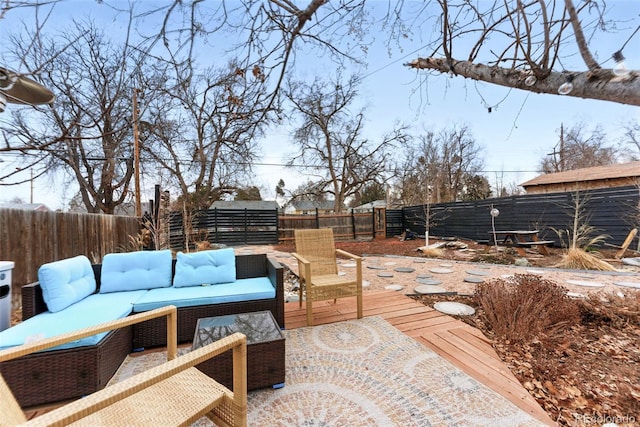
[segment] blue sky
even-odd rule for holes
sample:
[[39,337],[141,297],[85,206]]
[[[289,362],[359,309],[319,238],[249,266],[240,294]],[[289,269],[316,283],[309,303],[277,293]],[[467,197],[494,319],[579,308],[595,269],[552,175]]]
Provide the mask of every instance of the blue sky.
[[[362,103],[367,106],[366,136],[377,141],[399,121],[411,124],[416,135],[424,129],[437,131],[455,124],[467,124],[484,153],[485,174],[493,186],[499,178],[505,184],[523,182],[536,176],[536,170],[541,158],[552,151],[558,140],[558,130],[562,123],[567,129],[579,122],[586,122],[591,130],[595,125],[601,125],[611,145],[618,143],[628,122],[640,119],[640,110],[635,107],[608,102],[530,93],[444,75],[431,75],[406,68],[402,64],[427,53],[422,51],[408,55],[422,46],[419,36],[405,44],[403,54],[395,50],[391,58],[382,43],[385,35],[379,34],[369,50],[367,69],[362,71],[364,77],[361,89]],[[595,55],[603,61],[620,47],[640,21],[640,2],[629,0],[608,2],[615,16],[635,17],[635,21],[628,24],[631,29],[602,36],[591,46]],[[263,199],[273,199],[275,185],[281,177],[285,180],[286,188],[292,190],[303,180],[296,172],[279,166],[259,166],[256,170],[256,184],[262,187]],[[269,130],[262,144],[262,164],[282,164],[289,149],[291,127],[281,126]],[[67,0],[59,10],[61,22],[68,16],[81,17],[87,14],[103,20],[115,33],[124,24],[105,15],[104,8],[92,1],[84,0]],[[63,208],[74,191],[59,191],[61,183],[42,178],[34,182],[34,202],[42,202],[53,208]],[[301,53],[292,72],[296,77],[313,79],[316,71],[331,72],[336,69],[330,62],[319,68],[317,57]],[[640,34],[631,40],[624,50],[628,66],[633,69],[640,69]],[[29,183],[16,187],[0,187],[0,201],[17,196],[28,202],[30,189]],[[151,197],[155,180],[154,176],[143,176],[143,188],[147,189],[149,195],[143,195],[142,200],[147,200]],[[564,65],[568,69],[584,70],[585,66],[576,56]],[[0,163],[0,172],[7,163]],[[489,114],[487,106],[492,106]]]

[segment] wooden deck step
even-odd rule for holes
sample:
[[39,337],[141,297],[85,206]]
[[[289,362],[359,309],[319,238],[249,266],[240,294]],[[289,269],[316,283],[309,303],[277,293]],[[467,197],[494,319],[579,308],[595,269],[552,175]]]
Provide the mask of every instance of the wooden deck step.
[[[536,401],[519,382],[493,349],[491,342],[479,330],[395,291],[373,291],[364,293],[364,316],[380,316],[408,336],[412,337],[426,346],[473,378],[490,388],[538,420],[548,425],[556,425]],[[333,301],[314,302],[314,325],[356,319],[356,298],[339,299],[334,305]],[[299,302],[285,303],[285,328],[292,329],[306,326],[305,306],[299,307]]]

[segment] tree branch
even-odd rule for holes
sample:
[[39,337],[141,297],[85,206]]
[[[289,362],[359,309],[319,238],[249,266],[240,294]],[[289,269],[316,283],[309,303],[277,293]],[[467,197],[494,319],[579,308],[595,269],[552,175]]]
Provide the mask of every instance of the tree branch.
[[520,89],[536,93],[557,94],[558,87],[567,81],[567,76],[572,76],[574,89],[567,96],[589,99],[596,99],[624,104],[640,106],[640,81],[636,72],[632,72],[628,78],[623,79],[614,77],[610,69],[600,69],[583,72],[552,72],[543,80],[539,80],[532,86],[526,86],[524,81],[528,75],[527,71],[516,70],[509,68],[492,67],[467,61],[449,60],[445,58],[419,58],[403,65],[415,69],[433,70],[443,73],[448,73],[452,64],[456,75],[475,80],[482,81],[507,87]]

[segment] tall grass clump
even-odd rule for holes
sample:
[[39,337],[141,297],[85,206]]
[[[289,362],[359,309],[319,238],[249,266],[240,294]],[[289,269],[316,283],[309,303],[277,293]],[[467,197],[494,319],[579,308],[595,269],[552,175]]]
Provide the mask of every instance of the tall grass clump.
[[566,333],[570,327],[580,323],[581,317],[578,303],[567,296],[566,289],[537,275],[526,275],[516,274],[513,278],[492,280],[478,285],[474,294],[474,300],[481,309],[480,314],[496,336],[498,338],[521,343],[530,343],[536,340],[548,343],[554,343],[566,338]]

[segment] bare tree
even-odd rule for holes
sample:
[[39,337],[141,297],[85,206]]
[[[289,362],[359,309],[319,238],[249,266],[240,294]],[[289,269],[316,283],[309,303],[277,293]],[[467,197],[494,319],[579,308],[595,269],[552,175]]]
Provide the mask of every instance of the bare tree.
[[64,170],[69,180],[78,183],[82,201],[88,212],[113,213],[115,208],[125,202],[129,196],[129,187],[133,172],[131,120],[131,86],[142,59],[123,44],[114,44],[91,22],[76,22],[59,36],[42,36],[38,43],[34,44],[31,34],[18,34],[11,38],[15,58],[29,70],[37,71],[43,84],[57,94],[56,106],[12,109],[11,115],[2,125],[4,140],[0,150],[21,154],[24,160],[22,169],[32,168],[38,176]]
[[[430,54],[426,57],[418,57],[406,65],[411,68],[429,70],[537,93],[558,94],[581,98],[596,99],[640,106],[640,80],[635,73],[618,66],[614,75],[611,68],[605,69],[590,50],[589,42],[596,39],[599,32],[610,30],[620,31],[620,25],[607,19],[606,1],[602,0],[580,1],[571,0],[543,1],[508,1],[496,0],[480,2],[470,2],[466,0],[437,0],[442,15],[434,14],[429,2],[420,9],[413,22],[425,21],[422,26],[432,24],[440,29],[438,38],[429,43]],[[570,63],[573,56],[582,58],[583,69],[565,69],[564,63]],[[627,43],[621,44],[620,51],[610,52],[618,63],[623,59],[622,50]],[[404,25],[405,21],[394,20],[391,24]],[[635,33],[631,27],[628,41]],[[389,14],[389,19],[395,19],[395,14]],[[400,9],[404,6],[400,2],[396,9]]]
[[565,132],[564,126],[561,126],[559,133],[559,141],[554,148],[552,153],[549,153],[540,160],[539,168],[542,173],[553,173],[596,166],[603,166],[616,163],[617,159],[617,150],[613,147],[606,146],[606,136],[600,126],[596,126],[590,133],[587,129],[587,125],[583,123],[578,123]]
[[364,109],[353,114],[349,109],[356,101],[359,78],[355,75],[342,83],[339,75],[334,81],[327,81],[317,79],[311,84],[299,83],[291,83],[286,92],[287,100],[292,103],[294,112],[302,120],[292,136],[298,151],[290,158],[289,165],[302,164],[302,173],[313,177],[316,191],[332,196],[334,200],[334,212],[342,212],[347,198],[357,194],[366,185],[383,180],[385,176],[385,169],[389,156],[389,150],[395,142],[406,140],[405,128],[400,126],[384,136],[380,142],[373,143],[364,138]]
[[[243,37],[238,46],[245,56],[248,65],[258,64],[264,67],[268,76],[275,72],[272,101],[281,87],[286,70],[294,64],[296,47],[302,45],[308,50],[330,55],[338,60],[360,60],[356,54],[367,51],[366,32],[380,22],[385,33],[389,35],[388,47],[391,52],[395,42],[401,50],[403,40],[420,37],[429,56],[417,58],[405,65],[411,68],[429,70],[537,93],[557,94],[560,87],[562,94],[575,97],[604,100],[640,106],[640,80],[635,72],[613,74],[611,68],[605,69],[592,52],[589,43],[605,31],[618,31],[626,41],[619,48],[619,52],[610,52],[619,61],[623,49],[635,33],[634,29],[613,21],[607,15],[607,2],[603,0],[504,1],[430,0],[423,2],[392,2],[386,5],[381,21],[364,0],[309,0],[306,6],[300,7],[288,0],[243,0],[239,3],[223,2],[209,9],[200,1],[176,1],[156,10],[166,13],[165,23],[177,22],[177,26],[163,25],[163,31],[152,40],[168,43],[168,35],[179,33],[203,38],[222,27],[228,27]],[[576,69],[565,69],[573,57],[581,58],[584,65]],[[183,42],[183,53],[190,51]],[[181,13],[181,19],[170,19]]]
[[145,96],[146,112],[142,115],[140,125],[142,144],[145,155],[161,168],[169,172],[169,185],[179,188],[179,201],[187,211],[206,209],[223,194],[232,192],[243,185],[243,178],[247,177],[257,155],[256,139],[268,123],[263,117],[266,101],[265,89],[266,81],[262,73],[243,69],[234,63],[219,69],[210,68],[199,74],[192,75],[189,68],[180,68],[168,63],[158,68],[155,73],[145,79],[144,86],[149,95]]

